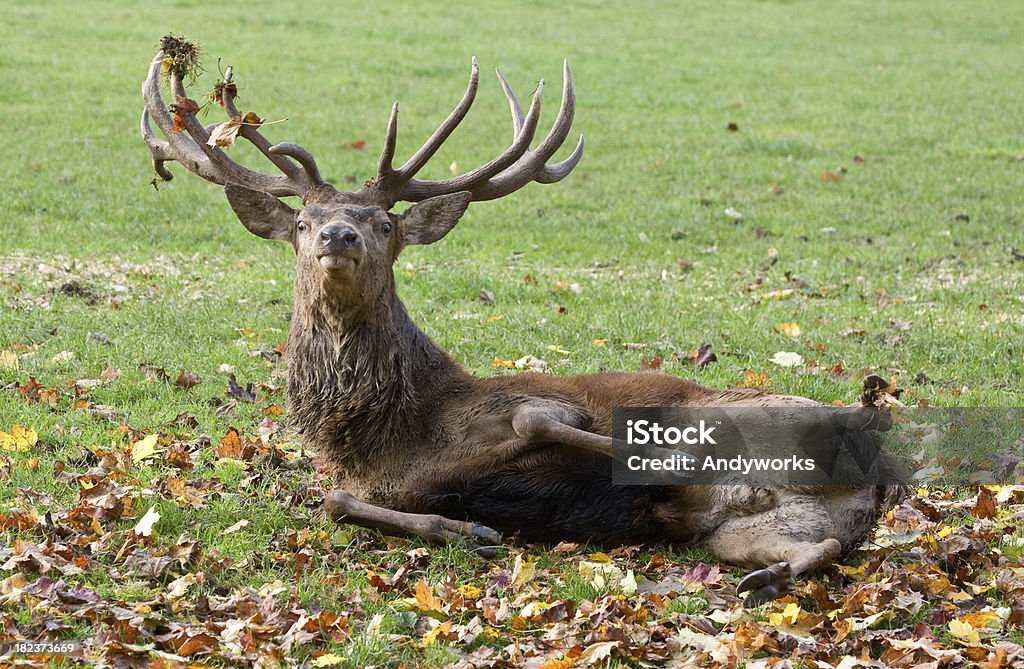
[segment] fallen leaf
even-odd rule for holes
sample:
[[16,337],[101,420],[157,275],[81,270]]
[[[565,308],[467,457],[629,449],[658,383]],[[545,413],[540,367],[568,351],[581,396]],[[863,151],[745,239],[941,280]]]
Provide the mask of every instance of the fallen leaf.
[[137,441],[133,444],[131,449],[132,459],[135,464],[139,464],[148,458],[153,457],[160,452],[157,446],[158,434],[153,433],[141,440]]
[[333,666],[344,663],[347,659],[334,653],[327,652],[314,658],[310,663],[311,666],[316,667],[324,667]]
[[707,343],[702,343],[699,347],[690,351],[688,356],[690,365],[703,368],[712,363],[717,361],[717,357],[713,351],[712,346]]
[[610,657],[613,650],[621,645],[621,641],[604,641],[595,643],[590,645],[585,648],[578,659],[583,666],[591,666],[602,662]]
[[37,442],[37,433],[33,430],[22,426],[18,424],[14,424],[11,429],[11,433],[0,432],[0,449],[11,452],[25,452],[32,448]]
[[16,353],[8,350],[0,351],[0,369],[11,370],[15,370],[19,369],[20,365],[19,359]]
[[179,375],[179,377],[175,380],[174,385],[182,388],[188,390],[202,382],[202,378],[196,374],[192,373],[187,373],[183,371]]
[[240,520],[224,530],[222,534],[226,535],[235,533],[247,526],[250,522],[246,519],[242,519]]
[[801,334],[801,327],[795,322],[782,322],[774,329],[781,334],[790,337],[799,337]]
[[771,362],[780,366],[787,367],[794,367],[803,364],[804,360],[798,353],[785,351],[779,351],[772,356]]
[[995,494],[987,486],[983,486],[978,489],[976,504],[972,510],[973,516],[980,519],[987,519],[994,518],[997,512],[997,508]]
[[160,514],[155,509],[155,505],[153,505],[139,521],[134,528],[135,534],[139,536],[145,536],[147,537],[152,535],[153,527],[160,518]]

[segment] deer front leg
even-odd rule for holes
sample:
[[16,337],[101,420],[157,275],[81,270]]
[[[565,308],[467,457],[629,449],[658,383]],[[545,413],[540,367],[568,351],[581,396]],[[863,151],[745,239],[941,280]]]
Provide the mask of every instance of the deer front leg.
[[401,512],[373,505],[359,500],[347,492],[336,489],[329,493],[323,504],[325,511],[332,520],[379,530],[387,534],[410,534],[435,544],[459,542],[483,557],[491,558],[496,555],[495,547],[501,544],[502,538],[499,533],[485,526],[469,522],[458,521],[434,514],[421,514]]
[[737,587],[737,593],[749,592],[745,599],[746,606],[756,606],[779,597],[783,593],[791,591],[795,588],[795,577],[800,573],[828,564],[841,553],[841,544],[837,539],[829,538],[817,543],[789,541],[786,537],[777,537],[771,551],[767,551],[767,555],[783,556],[781,560],[764,568],[753,571],[741,580]]
[[722,559],[737,565],[759,568],[746,576],[737,586],[737,593],[748,592],[745,602],[748,606],[756,606],[795,589],[795,577],[801,573],[827,564],[839,556],[842,550],[841,542],[832,535],[827,510],[810,497],[791,500],[763,513],[731,517],[716,529],[706,542],[709,549]]

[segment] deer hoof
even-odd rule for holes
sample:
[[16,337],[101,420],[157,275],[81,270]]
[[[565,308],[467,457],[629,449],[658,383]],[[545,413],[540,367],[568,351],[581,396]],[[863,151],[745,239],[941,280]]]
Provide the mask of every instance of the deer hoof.
[[792,571],[788,563],[781,562],[763,569],[757,570],[747,575],[737,586],[737,593],[749,592],[744,601],[746,606],[753,607],[775,599],[787,592],[793,591],[795,587]]
[[470,551],[485,559],[492,559],[496,557],[502,542],[502,535],[489,527],[477,524],[472,524],[472,537],[466,537],[465,544]]

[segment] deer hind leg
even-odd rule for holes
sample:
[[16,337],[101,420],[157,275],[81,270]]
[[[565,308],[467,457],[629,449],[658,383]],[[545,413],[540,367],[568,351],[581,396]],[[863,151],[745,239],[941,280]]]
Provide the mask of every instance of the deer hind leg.
[[764,513],[730,519],[720,526],[707,541],[708,547],[723,560],[748,567],[760,567],[746,576],[737,586],[737,593],[749,592],[744,602],[749,606],[755,606],[778,597],[795,588],[795,577],[803,572],[826,565],[839,556],[842,550],[840,541],[831,536],[827,528],[827,514],[824,509],[812,509],[809,505],[783,506]]
[[[558,444],[593,452],[612,458],[622,455],[613,451],[613,437],[589,432],[584,428],[589,427],[590,418],[552,402],[538,401],[519,407],[513,416],[512,423],[513,429],[524,445],[524,449],[543,444]],[[687,484],[693,479],[687,474],[675,471],[657,471],[665,484]],[[644,456],[658,458],[670,458],[680,453],[674,450],[652,446],[646,446],[643,452]]]
[[344,522],[379,530],[387,534],[410,534],[435,544],[460,543],[483,557],[493,557],[497,554],[495,548],[501,544],[502,538],[499,533],[485,526],[469,522],[458,521],[434,514],[420,514],[395,511],[363,502],[346,492],[335,489],[329,493],[323,505],[329,517],[336,522]]

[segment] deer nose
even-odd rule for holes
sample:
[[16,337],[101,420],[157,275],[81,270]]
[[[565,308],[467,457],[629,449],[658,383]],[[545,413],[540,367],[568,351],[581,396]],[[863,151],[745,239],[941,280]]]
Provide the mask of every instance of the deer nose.
[[342,248],[353,248],[359,241],[359,235],[351,227],[345,226],[327,226],[321,232],[321,237],[322,245],[326,247],[335,246],[339,246]]

